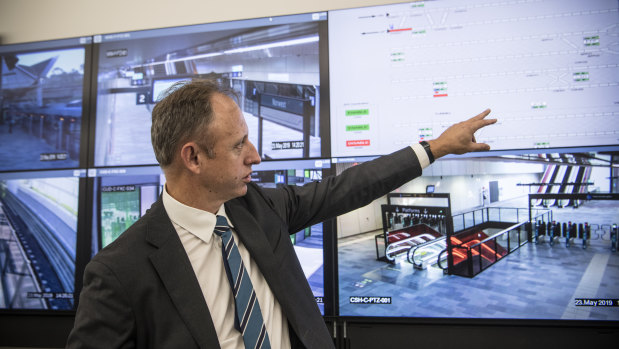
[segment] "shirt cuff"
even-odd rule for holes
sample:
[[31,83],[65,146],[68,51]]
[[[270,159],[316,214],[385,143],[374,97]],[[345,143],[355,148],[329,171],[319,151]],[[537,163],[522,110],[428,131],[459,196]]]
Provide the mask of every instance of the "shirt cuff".
[[417,143],[412,145],[411,146],[417,157],[422,169],[426,168],[430,165],[430,161],[427,154],[425,150],[421,144]]

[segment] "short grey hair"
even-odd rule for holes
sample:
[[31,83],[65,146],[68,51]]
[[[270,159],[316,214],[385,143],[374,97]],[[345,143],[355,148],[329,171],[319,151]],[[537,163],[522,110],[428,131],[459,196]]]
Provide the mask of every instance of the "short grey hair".
[[169,88],[163,93],[163,97],[154,107],[152,113],[151,139],[156,158],[162,168],[169,166],[173,161],[179,146],[185,142],[193,140],[205,151],[209,157],[213,157],[213,142],[207,140],[206,144],[202,141],[202,137],[207,134],[207,129],[213,118],[212,97],[216,94],[222,94],[232,98],[238,102],[239,97],[236,91],[228,87],[223,86],[215,80],[198,79],[178,82]]

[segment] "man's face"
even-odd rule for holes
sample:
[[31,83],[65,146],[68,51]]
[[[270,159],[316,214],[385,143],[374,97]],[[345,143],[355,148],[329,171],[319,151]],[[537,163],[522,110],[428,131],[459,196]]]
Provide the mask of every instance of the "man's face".
[[225,201],[245,195],[247,191],[247,185],[251,180],[252,165],[260,163],[261,159],[255,147],[248,139],[248,129],[242,112],[235,102],[230,98],[221,94],[215,94],[212,98],[214,117],[208,128],[207,135],[212,141],[213,158],[204,157],[201,168],[201,183],[214,198]]

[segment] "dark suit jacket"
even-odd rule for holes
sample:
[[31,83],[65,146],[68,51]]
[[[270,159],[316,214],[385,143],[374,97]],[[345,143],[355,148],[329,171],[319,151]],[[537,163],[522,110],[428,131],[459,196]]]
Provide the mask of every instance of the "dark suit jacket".
[[[203,295],[187,255],[160,199],[145,215],[114,242],[99,252],[86,267],[84,281],[74,326],[68,340],[67,348],[219,348],[217,336]],[[391,155],[353,167],[340,175],[301,187],[291,186],[275,189],[266,189],[250,184],[246,195],[225,203],[226,211],[238,234],[263,274],[288,319],[293,347],[304,348],[333,348],[333,343],[294,251],[289,235],[309,226],[367,204],[421,174],[419,163],[412,149],[408,147]]]

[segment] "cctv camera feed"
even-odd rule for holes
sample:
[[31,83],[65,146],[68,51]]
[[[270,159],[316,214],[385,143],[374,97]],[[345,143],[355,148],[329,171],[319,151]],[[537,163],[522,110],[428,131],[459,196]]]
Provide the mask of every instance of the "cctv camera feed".
[[494,150],[562,148],[618,144],[619,67],[617,63],[619,40],[617,33],[618,2],[614,0],[577,1],[545,0],[533,1],[435,0],[329,12],[329,37],[332,146],[332,156],[366,156],[387,154],[413,142],[435,138],[450,125],[489,108],[499,117],[498,127],[483,129],[477,136],[477,140],[490,144]]
[[94,179],[93,204],[93,222],[92,250],[94,254],[112,242],[141,217],[145,214],[152,204],[156,202],[162,192],[165,181],[165,177],[158,166],[148,166],[146,167],[112,168],[105,168],[91,169],[90,173]]
[[237,91],[240,97],[238,102],[247,122],[250,137],[263,159],[287,159],[320,158],[326,145],[321,142],[321,132],[319,34],[321,26],[326,27],[326,12],[320,13],[267,18],[95,36],[94,40],[98,51],[98,72],[94,166],[116,166],[157,164],[151,145],[150,130],[152,108],[167,88],[177,82],[200,78],[213,79]]
[[[480,112],[490,106],[500,122],[476,133],[477,141],[489,143],[494,151],[463,157],[449,156],[438,160],[423,171],[423,175],[369,205],[337,218],[339,297],[339,316],[619,321],[618,235],[619,205],[617,190],[618,98],[617,1],[529,1],[509,2],[475,1],[460,2],[447,0],[418,2],[329,12],[332,149],[334,172],[339,173],[356,164],[423,140],[437,138],[447,126]],[[363,79],[376,83],[362,84],[357,71],[364,71]]]
[[[0,68],[0,171],[43,169],[72,168],[79,166],[80,144],[82,120],[82,101],[84,86],[85,46],[77,46],[79,39],[67,39],[57,41],[0,46],[1,63]],[[91,39],[82,38],[80,43],[85,43]]]
[[[619,262],[618,241],[619,205],[616,180],[609,180],[611,154],[585,153],[561,154],[554,153],[480,158],[440,159],[424,170],[423,175],[367,206],[338,217],[337,222],[339,293],[339,314],[343,316],[510,319],[619,320],[617,292],[619,285],[617,266]],[[334,166],[337,173],[362,162],[364,158],[339,158]],[[615,177],[619,172],[618,167],[611,167]]]
[[[325,170],[330,169],[331,165],[329,159],[320,159],[318,160],[304,160],[264,162],[255,166],[252,175],[252,181],[264,188],[275,188],[282,185],[295,185],[300,186],[315,181],[321,181]],[[323,244],[323,231],[324,223],[319,223],[290,235],[291,241],[302,268],[321,312],[324,316],[324,267]]]
[[[158,166],[124,167],[91,169],[89,174],[94,178],[92,250],[94,254],[112,242],[141,217],[159,197],[164,189],[165,177]],[[280,185],[301,185],[322,179],[324,169],[330,169],[329,159],[311,160],[281,161],[264,162],[254,166],[251,180],[263,188],[275,188]],[[291,235],[291,240],[319,307],[324,315],[324,274],[323,251],[323,224],[319,223]]]
[[57,171],[4,173],[0,175],[0,309],[27,309],[72,310],[74,305],[73,297],[75,268],[79,186],[79,179],[83,171],[62,170]]

